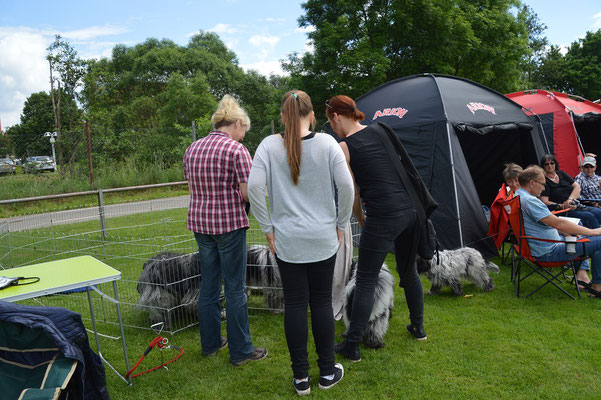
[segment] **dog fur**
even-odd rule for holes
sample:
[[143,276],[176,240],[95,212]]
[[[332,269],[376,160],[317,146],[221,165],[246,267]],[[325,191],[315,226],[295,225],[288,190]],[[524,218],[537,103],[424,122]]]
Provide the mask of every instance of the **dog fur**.
[[[363,339],[364,344],[368,347],[377,349],[385,346],[383,339],[387,331],[394,306],[394,295],[393,288],[394,284],[393,277],[385,263],[383,264],[378,277],[374,297],[374,303],[369,320],[366,332]],[[351,277],[346,286],[345,293],[345,301],[343,317],[347,332],[350,326],[351,313],[356,281],[356,270],[357,262],[353,261],[351,268]],[[347,337],[345,332],[343,336]]]
[[172,252],[162,252],[149,259],[143,266],[138,280],[137,289],[140,295],[136,308],[145,310],[149,312],[149,318],[152,323],[165,322],[165,326],[168,330],[174,321],[170,321],[169,312],[173,308],[181,306],[186,314],[191,316],[196,314],[201,278],[199,257],[197,252],[188,254],[184,254]]
[[[201,278],[200,260],[197,252],[186,254],[171,252],[162,252],[149,259],[143,266],[138,280],[137,289],[140,295],[136,308],[148,311],[151,323],[164,322],[167,329],[171,325],[169,321],[169,311],[180,306],[187,317],[197,320],[197,308]],[[275,258],[270,252],[267,246],[254,245],[247,248],[247,261],[246,284],[249,289],[262,289],[267,307],[276,310],[283,310],[283,292],[281,288],[281,280]]]
[[247,262],[246,285],[248,289],[262,289],[266,307],[277,312],[283,311],[284,305],[284,299],[281,278],[275,257],[270,251],[268,246],[260,245],[253,245],[248,247],[247,252]]
[[418,272],[425,273],[426,277],[431,281],[432,285],[428,294],[439,294],[443,286],[449,286],[454,294],[458,296],[463,295],[462,279],[464,278],[473,282],[476,286],[485,291],[489,292],[494,289],[494,285],[493,281],[489,275],[488,271],[499,273],[499,267],[495,264],[484,259],[480,252],[470,247],[465,247],[454,250],[443,250],[439,252],[439,263],[436,256],[431,260],[417,259]]

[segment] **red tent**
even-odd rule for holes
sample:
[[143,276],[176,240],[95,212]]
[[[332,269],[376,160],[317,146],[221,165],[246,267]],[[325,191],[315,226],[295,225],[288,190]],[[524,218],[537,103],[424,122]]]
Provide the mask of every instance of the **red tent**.
[[562,170],[573,176],[579,173],[579,165],[585,152],[591,152],[601,156],[601,106],[583,98],[562,93],[543,90],[532,90],[521,92],[512,93],[505,95],[522,106],[527,115],[537,114],[544,131],[544,137],[549,149],[556,157]]

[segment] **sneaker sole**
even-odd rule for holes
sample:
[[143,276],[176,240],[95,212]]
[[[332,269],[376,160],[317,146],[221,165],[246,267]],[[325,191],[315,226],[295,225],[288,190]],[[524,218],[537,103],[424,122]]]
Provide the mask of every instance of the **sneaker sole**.
[[296,392],[299,396],[303,396],[310,395],[311,390],[310,389],[309,387],[308,389],[304,390],[296,390]]

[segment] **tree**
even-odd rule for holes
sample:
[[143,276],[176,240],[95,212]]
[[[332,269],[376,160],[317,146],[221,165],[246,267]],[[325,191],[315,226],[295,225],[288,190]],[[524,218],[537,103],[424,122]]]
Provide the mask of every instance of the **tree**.
[[[51,148],[48,138],[43,136],[45,132],[54,131],[54,117],[51,96],[45,92],[32,93],[26,100],[20,119],[20,123],[13,126],[7,130],[7,135],[11,140],[14,146],[15,156],[22,157],[41,155],[51,155]],[[64,120],[76,120],[79,111],[74,100],[65,96],[61,110],[61,118]],[[66,155],[70,155],[69,151]]]
[[321,104],[329,96],[339,93],[357,96],[387,81],[408,75],[429,72],[457,75],[468,78],[503,92],[510,92],[519,86],[524,64],[532,53],[530,40],[540,34],[541,27],[528,8],[522,8],[516,14],[513,10],[521,4],[518,0],[376,0],[368,2],[361,0],[307,0],[302,6],[306,13],[299,18],[299,26],[316,28],[309,36],[314,46],[313,53],[292,54],[283,67],[290,72],[293,84],[306,90]]
[[601,29],[596,32],[587,32],[585,37],[573,43],[569,48],[565,58],[567,65],[567,85],[570,92],[584,97],[593,100],[601,98]]
[[[69,43],[63,40],[60,35],[56,35],[55,40],[47,49],[47,61],[49,62],[50,72],[51,97],[54,117],[54,127],[57,134],[56,140],[57,142],[58,165],[63,166],[63,158],[62,133],[63,127],[61,104],[63,97],[63,92],[68,98],[75,99],[77,89],[85,72],[85,62],[77,57],[77,53]],[[71,120],[69,123],[72,128],[75,121]]]
[[531,81],[532,83],[532,88],[538,88],[563,92],[568,91],[567,76],[567,71],[568,65],[566,59],[561,53],[559,46],[552,45],[546,53],[541,59],[537,69],[533,72]]

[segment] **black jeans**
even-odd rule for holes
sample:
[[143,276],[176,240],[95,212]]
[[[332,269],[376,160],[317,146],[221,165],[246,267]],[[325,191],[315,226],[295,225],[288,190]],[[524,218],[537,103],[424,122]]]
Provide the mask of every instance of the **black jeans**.
[[415,210],[407,210],[401,217],[386,221],[377,221],[377,223],[367,223],[360,239],[356,283],[351,313],[351,321],[346,340],[350,343],[360,343],[365,333],[374,302],[375,288],[380,270],[389,249],[394,247],[397,269],[401,277],[405,275],[406,279],[401,283],[404,289],[406,301],[409,309],[411,324],[416,325],[423,325],[424,306],[423,289],[415,263],[409,264],[412,255],[410,254],[414,237],[414,228],[417,221],[417,216]]
[[307,305],[311,306],[311,314],[312,330],[318,357],[317,363],[320,369],[320,375],[332,375],[335,371],[335,360],[334,345],[335,327],[332,306],[332,284],[334,267],[336,258],[336,254],[329,259],[314,263],[298,264],[288,263],[277,258],[278,265],[282,281],[285,305],[284,324],[286,338],[292,363],[292,368],[295,378],[300,379],[307,377],[309,368],[307,352],[308,329],[307,312]]

